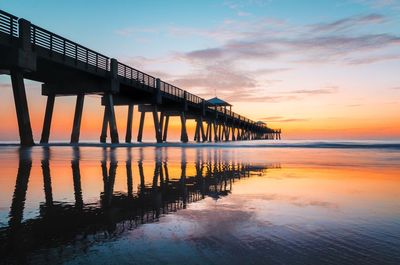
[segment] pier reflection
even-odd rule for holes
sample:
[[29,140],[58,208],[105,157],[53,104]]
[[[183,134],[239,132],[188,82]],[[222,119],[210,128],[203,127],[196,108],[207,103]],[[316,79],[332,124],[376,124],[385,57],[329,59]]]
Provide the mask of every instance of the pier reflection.
[[[99,194],[96,202],[84,202],[81,169],[81,148],[73,148],[70,165],[73,187],[73,193],[74,202],[69,201],[55,200],[56,196],[52,182],[57,177],[52,174],[52,157],[50,148],[42,147],[42,158],[40,162],[43,179],[44,200],[40,205],[39,215],[29,219],[24,220],[24,212],[32,163],[31,149],[20,149],[18,169],[12,203],[10,209],[8,226],[0,228],[0,256],[5,257],[17,256],[21,260],[25,255],[20,254],[38,250],[64,246],[70,244],[85,242],[89,243],[120,236],[127,230],[134,229],[140,225],[158,221],[161,216],[184,209],[190,204],[208,197],[216,200],[231,193],[234,181],[264,172],[269,168],[276,168],[280,165],[253,165],[239,162],[234,159],[224,159],[222,155],[218,150],[206,149],[197,149],[194,156],[188,161],[185,148],[180,149],[180,158],[178,162],[169,163],[167,149],[159,148],[154,148],[154,160],[144,160],[143,149],[134,149],[135,153],[140,153],[137,157],[133,158],[132,149],[127,150],[125,159],[116,156],[117,151],[111,148],[103,148],[98,166],[101,167],[103,191]],[[116,177],[126,177],[126,189],[122,191],[115,191]],[[146,176],[144,172],[151,172],[151,176]],[[150,163],[153,171],[148,171]],[[174,178],[169,174],[174,171]],[[133,172],[137,172],[137,178]],[[153,180],[147,181],[149,177]],[[135,179],[139,180],[136,184]]]

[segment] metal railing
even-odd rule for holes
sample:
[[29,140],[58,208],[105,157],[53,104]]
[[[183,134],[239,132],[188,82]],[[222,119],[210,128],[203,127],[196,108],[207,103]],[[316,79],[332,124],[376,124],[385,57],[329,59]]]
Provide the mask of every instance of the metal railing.
[[17,37],[19,36],[18,27],[18,18],[15,16],[4,11],[0,10],[0,32],[10,35],[10,37]]
[[185,91],[181,89],[166,82],[162,81],[160,83],[160,90],[165,93],[173,96],[179,99],[184,99],[184,97]]
[[129,80],[133,80],[145,85],[155,88],[156,86],[156,78],[131,67],[122,63],[118,62],[118,75],[125,78]]
[[186,93],[186,100],[194,104],[198,104],[202,103],[204,99],[186,91],[170,84],[163,81],[161,81],[160,84],[160,90],[167,94],[169,94],[175,97],[180,99],[184,99],[185,97],[185,91]]
[[[37,46],[48,50],[50,57],[56,54],[75,60],[75,63],[84,63],[88,69],[89,65],[96,70],[101,69],[106,71],[110,71],[110,58],[83,46],[51,32],[38,26],[31,24],[31,41],[34,50]],[[136,81],[149,87],[156,88],[156,78],[122,63],[118,62],[117,69],[118,75],[128,80]],[[165,93],[182,100],[186,99],[189,102],[195,104],[201,104],[204,99],[168,83],[160,80],[160,90]],[[10,40],[14,37],[19,37],[19,28],[18,17],[1,10],[0,11],[0,32],[10,35]],[[208,109],[216,111],[217,113],[226,115],[231,118],[253,125],[259,126],[255,122],[248,119],[226,109],[215,105],[208,105]],[[260,126],[266,128],[266,126]]]
[[40,27],[32,24],[31,27],[31,41],[34,46],[38,46],[49,50],[50,57],[55,53],[59,54],[65,57],[69,57],[75,60],[76,63],[79,62],[86,64],[86,66],[92,66],[96,69],[94,70],[101,69],[109,72],[110,66],[110,58],[106,56],[85,47],[51,32]]

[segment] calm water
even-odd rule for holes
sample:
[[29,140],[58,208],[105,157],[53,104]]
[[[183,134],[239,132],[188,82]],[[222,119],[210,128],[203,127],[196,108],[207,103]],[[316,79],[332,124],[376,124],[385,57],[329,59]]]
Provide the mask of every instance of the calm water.
[[0,264],[400,264],[400,145],[382,142],[349,144],[337,148],[319,143],[300,143],[296,145],[268,147],[258,144],[258,149],[250,144],[231,147],[146,147],[118,148],[53,146],[26,149],[10,146],[0,146]]

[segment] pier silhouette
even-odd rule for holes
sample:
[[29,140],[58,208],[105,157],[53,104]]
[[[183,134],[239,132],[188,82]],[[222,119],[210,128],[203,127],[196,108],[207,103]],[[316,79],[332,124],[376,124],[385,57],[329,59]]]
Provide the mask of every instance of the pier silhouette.
[[225,106],[221,106],[161,80],[122,63],[113,58],[108,57],[40,27],[24,19],[0,10],[0,73],[11,75],[12,86],[18,121],[20,140],[21,145],[29,146],[34,145],[25,88],[24,79],[34,80],[42,83],[42,95],[47,97],[43,128],[40,143],[49,143],[54,104],[57,97],[70,96],[76,96],[76,103],[70,142],[79,144],[81,122],[85,96],[92,94],[102,95],[101,103],[104,108],[104,114],[100,142],[106,143],[108,133],[112,143],[119,143],[119,137],[114,109],[114,106],[126,106],[128,110],[127,129],[124,142],[130,143],[132,139],[133,112],[136,105],[141,113],[137,138],[138,143],[142,141],[144,121],[146,113],[152,114],[156,140],[159,144],[167,140],[169,117],[174,116],[179,116],[181,124],[181,142],[189,142],[186,126],[187,119],[193,119],[196,123],[194,140],[198,142],[211,141],[227,141],[263,139],[281,139],[281,130],[268,127],[265,123],[253,121],[232,111]]

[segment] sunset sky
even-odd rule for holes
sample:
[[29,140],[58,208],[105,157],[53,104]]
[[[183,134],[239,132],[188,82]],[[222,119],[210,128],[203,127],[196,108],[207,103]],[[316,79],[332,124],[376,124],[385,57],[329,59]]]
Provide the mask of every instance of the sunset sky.
[[[400,1],[390,0],[295,1],[269,0],[137,1],[30,1],[0,0],[0,9],[29,20],[33,23],[143,71],[147,72],[204,98],[217,96],[232,103],[234,111],[255,120],[263,120],[272,128],[282,128],[284,139],[400,139]],[[18,140],[18,131],[11,87],[10,77],[2,75],[0,81],[0,141]],[[55,112],[50,140],[68,140],[71,132],[75,97],[56,98]],[[99,96],[89,96],[85,102],[81,139],[98,140],[100,133],[102,114]],[[46,98],[41,96],[40,83],[27,81],[26,85],[35,140],[40,137]],[[126,109],[118,106],[117,113],[120,140],[124,139],[126,116]],[[146,122],[145,139],[154,140],[151,117]],[[174,119],[172,125],[171,140],[176,139],[180,128],[178,120]],[[135,112],[134,133],[136,138],[138,116]]]

